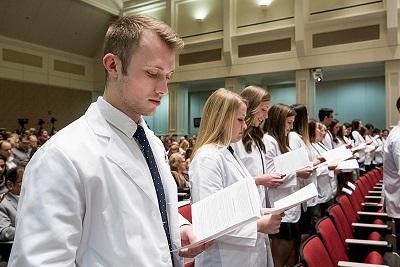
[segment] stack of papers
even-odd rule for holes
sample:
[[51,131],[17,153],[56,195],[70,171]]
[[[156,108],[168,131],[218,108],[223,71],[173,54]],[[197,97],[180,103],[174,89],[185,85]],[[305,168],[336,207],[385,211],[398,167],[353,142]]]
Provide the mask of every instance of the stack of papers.
[[351,148],[351,151],[354,152],[365,149],[366,148],[366,144],[365,143],[361,143],[361,144],[355,147]]
[[254,179],[250,178],[245,178],[225,188],[210,196],[197,202],[192,205],[192,219],[193,231],[198,239],[196,243],[186,246],[188,248],[197,246],[206,242],[217,238],[239,227],[246,225],[259,219],[261,215],[261,204],[258,191]]
[[306,186],[286,197],[274,202],[274,206],[273,208],[269,208],[263,209],[263,213],[266,214],[280,214],[285,211],[313,198],[319,195],[316,187],[314,183],[310,183],[310,184]]
[[182,248],[191,248],[215,239],[224,235],[239,227],[244,226],[259,219],[261,215],[261,211],[265,214],[279,214],[318,195],[315,185],[312,183],[292,194],[278,201],[274,202],[274,208],[262,209],[257,188],[253,179],[247,178],[235,183],[202,200],[197,202],[192,205],[192,218],[193,232],[199,240],[195,243]]
[[350,159],[352,160],[343,161],[339,162],[337,168],[337,169],[344,170],[349,170],[358,169],[359,167],[359,165],[356,159]]
[[273,160],[276,172],[282,174],[289,174],[295,172],[308,166],[312,166],[312,164],[309,160],[306,148],[302,147],[303,148],[296,149],[280,155],[274,158]]
[[326,160],[326,164],[337,163],[348,159],[352,157],[353,157],[351,150],[347,149],[345,146],[341,146],[339,147],[331,150],[325,151],[327,152],[322,153],[322,155],[325,159]]

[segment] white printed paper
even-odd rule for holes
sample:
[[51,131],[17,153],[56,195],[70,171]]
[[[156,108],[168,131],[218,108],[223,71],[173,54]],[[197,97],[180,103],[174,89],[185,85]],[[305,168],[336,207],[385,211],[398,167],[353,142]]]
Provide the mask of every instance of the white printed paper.
[[365,149],[366,148],[366,144],[364,143],[362,143],[356,147],[351,148],[351,151],[354,152]]
[[306,149],[303,147],[298,149],[287,152],[278,156],[273,159],[276,173],[287,174],[285,175],[295,172],[308,166],[313,163],[310,163]]
[[349,160],[338,162],[337,169],[342,170],[347,170],[358,169],[359,167],[359,165],[356,159],[353,159]]
[[263,209],[263,213],[266,214],[280,214],[285,211],[313,198],[317,196],[318,192],[316,187],[314,183],[310,183],[310,184],[291,194],[290,195],[279,200],[274,202],[274,207],[272,208],[267,208]]
[[256,185],[254,179],[246,178],[235,183],[197,202],[192,205],[192,221],[193,231],[198,239],[196,243],[183,247],[187,248],[195,247],[201,244],[219,237],[237,228],[248,224],[260,218],[261,214],[261,205]]
[[327,152],[322,153],[322,155],[325,159],[328,164],[333,163],[337,163],[341,161],[343,161],[352,157],[353,156],[351,150],[347,149],[345,146],[341,146],[339,147],[331,150],[325,151]]

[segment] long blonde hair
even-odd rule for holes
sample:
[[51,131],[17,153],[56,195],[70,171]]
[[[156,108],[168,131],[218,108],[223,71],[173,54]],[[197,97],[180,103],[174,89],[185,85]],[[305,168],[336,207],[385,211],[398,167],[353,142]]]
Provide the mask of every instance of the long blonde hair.
[[235,115],[242,103],[246,104],[246,101],[236,93],[227,90],[223,88],[220,88],[213,93],[206,101],[203,111],[196,143],[192,154],[192,158],[201,146],[208,144],[219,144],[227,147],[231,142],[232,136],[232,131]]
[[246,87],[241,93],[241,97],[243,97],[247,102],[247,114],[245,120],[248,127],[244,132],[242,139],[246,152],[249,153],[252,151],[252,146],[253,140],[260,149],[265,152],[265,146],[262,140],[264,134],[260,126],[254,128],[252,125],[254,117],[257,112],[259,107],[262,102],[266,102],[271,100],[270,94],[264,88],[255,85],[251,85]]

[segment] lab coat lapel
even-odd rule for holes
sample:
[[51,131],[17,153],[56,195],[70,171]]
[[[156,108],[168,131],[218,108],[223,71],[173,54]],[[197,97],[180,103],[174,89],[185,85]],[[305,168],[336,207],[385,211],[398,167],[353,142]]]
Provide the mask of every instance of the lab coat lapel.
[[240,159],[235,155],[235,156],[227,149],[225,149],[224,153],[226,158],[228,162],[229,161],[231,165],[235,166],[235,167],[239,173],[243,176],[243,178],[250,176],[248,172],[246,171],[245,167],[242,163]]
[[152,180],[149,181],[148,176],[144,175],[145,170],[142,170],[136,166],[136,161],[142,161],[139,166],[147,166],[147,164],[144,157],[134,158],[133,160],[132,153],[124,143],[119,138],[111,137],[106,153],[108,158],[118,165],[129,177],[136,185],[140,187],[153,203],[158,206],[157,198]]
[[110,127],[106,121],[102,116],[94,102],[89,108],[86,113],[86,120],[87,122],[94,132],[99,138],[104,137],[108,138],[109,142],[106,148],[106,157],[108,158],[121,168],[137,186],[141,188],[142,190],[154,204],[158,207],[157,197],[155,192],[153,182],[148,180],[144,174],[146,170],[142,170],[137,166],[135,161],[143,161],[139,166],[147,166],[144,157],[133,159],[132,153],[123,141],[111,131]]

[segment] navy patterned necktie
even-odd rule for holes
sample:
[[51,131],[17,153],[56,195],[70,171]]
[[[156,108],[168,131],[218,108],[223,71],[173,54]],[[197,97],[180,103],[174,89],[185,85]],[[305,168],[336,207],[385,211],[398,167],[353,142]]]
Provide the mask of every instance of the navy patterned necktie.
[[[165,233],[167,238],[170,252],[172,251],[171,241],[169,229],[168,219],[166,206],[166,202],[164,190],[162,182],[154,156],[144,130],[142,126],[137,125],[137,129],[133,136],[135,137],[139,144],[146,161],[152,177],[153,182],[157,196],[159,208],[162,220]],[[173,256],[171,252],[171,259],[174,266]]]

